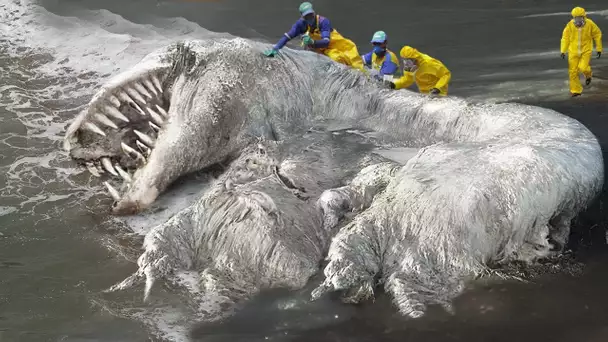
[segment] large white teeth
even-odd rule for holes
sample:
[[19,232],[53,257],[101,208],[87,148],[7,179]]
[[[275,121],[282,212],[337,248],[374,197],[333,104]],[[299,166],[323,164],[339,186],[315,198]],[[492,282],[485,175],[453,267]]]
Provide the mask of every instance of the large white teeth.
[[153,76],[152,74],[151,79],[153,83],[162,94],[162,92],[163,90],[160,83],[158,79],[154,74]]
[[133,85],[134,87],[137,91],[150,99],[153,99],[153,96],[145,89],[143,85],[138,82],[134,82]]
[[160,131],[160,127],[153,123],[149,121],[149,125],[154,131],[158,133]]
[[90,122],[86,122],[84,125],[85,128],[95,133],[99,134],[103,136],[107,136],[106,135],[99,127],[94,124]]
[[155,105],[160,114],[164,116],[166,118],[168,117],[168,113],[161,107],[157,104]]
[[131,155],[135,156],[136,160],[145,162],[145,159],[143,155],[123,142],[121,142],[121,146],[123,150],[127,155]]
[[124,102],[128,103],[130,102],[134,102],[134,100],[124,91],[119,91],[117,95],[119,99],[123,101]]
[[108,97],[109,102],[116,107],[120,107],[120,101],[113,95],[112,95]]
[[106,181],[104,181],[104,184],[107,188],[111,195],[115,201],[120,201],[120,197],[119,192]]
[[141,109],[137,103],[133,102],[129,102],[129,106],[130,105],[139,112],[142,116],[146,116],[146,113]]
[[85,163],[87,169],[92,175],[96,177],[100,177],[101,176],[99,172],[93,163],[89,162]]
[[132,180],[132,179],[128,173],[121,168],[119,164],[115,164],[115,168],[118,172],[121,177],[126,181],[130,183]]
[[151,108],[147,107],[148,112],[150,115],[152,119],[157,125],[162,126],[164,123],[164,121],[162,117],[157,113],[153,110]]
[[130,87],[126,87],[126,89],[125,89],[130,96],[136,100],[143,104],[147,103],[146,102],[136,90]]
[[118,126],[107,117],[105,115],[98,113],[97,113],[94,115],[97,120],[105,125],[115,129],[118,129]]
[[118,173],[115,171],[109,158],[105,157],[101,159],[102,164],[106,170],[116,176],[118,176]]
[[103,107],[105,113],[116,118],[128,123],[130,122],[128,118],[120,112],[117,108],[110,106],[107,105]]
[[146,87],[151,91],[153,92],[155,96],[158,96],[159,94],[158,90],[157,90],[149,79],[144,79],[143,82]]
[[133,130],[134,132],[142,141],[143,142],[150,147],[154,147],[154,142],[152,138],[146,134],[137,130]]
[[143,143],[138,140],[137,139],[136,144],[140,150],[144,153],[146,157],[149,157],[151,153],[150,147],[149,149],[144,143]]
[[126,92],[122,91],[121,91],[117,94],[119,98],[130,105],[137,110],[140,114],[145,116],[146,115],[139,106]]

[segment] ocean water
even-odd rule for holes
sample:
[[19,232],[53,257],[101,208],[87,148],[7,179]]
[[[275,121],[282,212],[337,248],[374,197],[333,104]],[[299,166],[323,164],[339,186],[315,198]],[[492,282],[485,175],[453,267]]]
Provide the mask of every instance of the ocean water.
[[[150,303],[143,303],[140,291],[104,295],[103,290],[129,275],[134,269],[141,237],[124,229],[124,224],[107,213],[111,200],[102,185],[85,170],[76,166],[61,149],[61,139],[65,128],[105,79],[133,65],[152,50],[181,38],[202,38],[235,35],[274,43],[297,17],[298,1],[270,1],[259,4],[242,1],[24,1],[2,0],[1,4],[0,80],[0,341],[139,341],[158,340],[142,322],[154,320],[157,325],[166,324],[166,337],[177,339],[185,332],[172,329],[170,315],[143,316],[144,309],[174,301],[173,288],[158,287]],[[605,287],[608,282],[603,270],[608,264],[605,253],[606,201],[604,196],[576,221],[572,242],[577,256],[585,264],[583,277],[560,274],[548,275],[527,284],[512,283],[477,284],[455,302],[455,316],[433,309],[425,318],[410,322],[397,315],[386,297],[358,306],[343,305],[332,299],[306,304],[306,290],[294,295],[274,290],[259,296],[242,311],[222,324],[202,325],[189,332],[193,341],[254,341],[267,339],[297,341],[467,341],[506,340],[603,341],[608,339]],[[566,63],[559,58],[559,39],[572,4],[566,1],[519,2],[443,1],[428,3],[385,1],[371,4],[363,1],[315,1],[318,12],[330,18],[339,31],[357,43],[361,53],[367,52],[372,32],[382,29],[388,33],[390,47],[396,52],[406,43],[443,61],[454,73],[449,93],[482,101],[517,101],[549,107],[578,119],[597,135],[603,148],[608,140],[607,59],[592,60],[596,77],[584,96],[573,100],[568,97]],[[596,0],[584,4],[591,17],[608,33],[608,6]],[[165,196],[179,207],[201,189],[187,189],[187,179]],[[143,229],[171,212],[163,212],[129,221],[130,226]],[[276,309],[285,301],[296,303],[297,310]],[[409,152],[391,151],[396,160]],[[190,176],[204,180],[207,174]]]

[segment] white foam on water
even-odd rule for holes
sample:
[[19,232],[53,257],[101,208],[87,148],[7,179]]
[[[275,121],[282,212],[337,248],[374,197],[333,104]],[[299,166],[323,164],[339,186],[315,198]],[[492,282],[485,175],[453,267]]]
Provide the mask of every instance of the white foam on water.
[[[182,18],[150,18],[149,24],[135,24],[108,10],[81,10],[74,12],[75,16],[65,17],[50,12],[33,1],[9,0],[0,5],[0,27],[5,41],[3,54],[11,58],[10,64],[1,66],[12,82],[0,86],[0,109],[10,114],[0,117],[0,149],[14,156],[14,160],[0,169],[5,176],[6,186],[0,191],[5,203],[0,208],[0,217],[11,213],[32,214],[47,219],[62,213],[45,213],[49,209],[36,210],[42,203],[53,203],[54,209],[81,207],[93,197],[106,198],[104,187],[85,170],[74,165],[59,145],[68,122],[76,115],[105,81],[122,70],[134,65],[150,52],[175,41],[190,37],[204,38],[230,35],[212,32]],[[143,235],[158,222],[163,222],[190,203],[207,186],[204,181],[194,182],[190,181],[159,198],[156,212],[124,219],[107,216],[109,222],[118,220],[130,226],[135,232]],[[114,311],[143,322],[162,338],[174,341],[187,341],[187,330],[181,323],[185,313],[168,305],[164,308],[144,309],[136,313],[128,307]],[[189,191],[182,191],[187,186]]]
[[0,206],[0,216],[4,216],[16,211],[17,211],[17,208],[8,206]]

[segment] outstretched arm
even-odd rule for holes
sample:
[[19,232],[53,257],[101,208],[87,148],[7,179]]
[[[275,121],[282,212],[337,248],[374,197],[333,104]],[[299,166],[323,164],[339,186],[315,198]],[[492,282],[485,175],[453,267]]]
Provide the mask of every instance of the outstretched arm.
[[395,84],[395,89],[399,89],[406,88],[410,86],[414,83],[415,80],[414,75],[412,72],[404,72],[403,76],[393,81],[394,86]]
[[286,45],[287,42],[305,32],[305,28],[304,21],[300,19],[294,23],[290,30],[286,33],[284,33],[284,36],[275,44],[274,48],[275,50],[279,50]]

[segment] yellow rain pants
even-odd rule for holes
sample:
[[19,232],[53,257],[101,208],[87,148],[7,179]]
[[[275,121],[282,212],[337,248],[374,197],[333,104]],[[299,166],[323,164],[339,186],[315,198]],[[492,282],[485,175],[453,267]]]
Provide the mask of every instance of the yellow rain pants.
[[[586,78],[592,78],[592,70],[590,66],[590,62],[594,40],[596,51],[602,52],[602,33],[598,26],[590,19],[585,17],[585,23],[581,28],[574,26],[574,20],[570,20],[563,30],[561,41],[561,53],[568,53],[568,67],[570,92],[574,94],[581,94],[583,89],[579,77],[579,73],[583,73]],[[572,10],[573,16],[585,16],[584,9],[579,7]]]
[[[363,62],[358,52],[356,44],[350,40],[342,36],[336,29],[332,29],[330,36],[330,41],[327,48],[315,48],[312,50],[323,54],[335,61],[363,71],[364,67]],[[311,32],[310,27],[306,33],[315,41],[322,39],[321,32],[319,28],[319,24],[320,20],[319,15],[317,15],[316,26]]]
[[443,63],[438,60],[420,52],[412,47],[404,46],[400,52],[400,56],[405,59],[414,59],[418,67],[414,72],[404,71],[403,76],[394,81],[395,89],[407,88],[415,82],[421,94],[422,93],[429,93],[431,89],[436,88],[440,90],[440,95],[445,96],[448,92],[448,85],[451,78],[451,73]]

